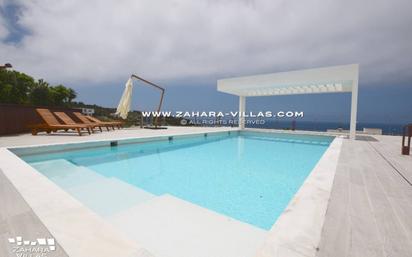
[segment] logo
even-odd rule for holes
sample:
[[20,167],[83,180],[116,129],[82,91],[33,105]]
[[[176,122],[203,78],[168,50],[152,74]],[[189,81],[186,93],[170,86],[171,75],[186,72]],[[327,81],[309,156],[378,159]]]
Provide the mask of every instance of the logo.
[[18,257],[47,257],[47,254],[51,252],[56,250],[55,239],[53,238],[38,238],[34,240],[24,240],[22,236],[17,236],[14,238],[8,238],[8,242],[12,247],[12,252]]
[[151,112],[142,112],[142,117],[165,117],[186,118],[190,119],[191,118],[236,118],[240,117],[247,118],[304,118],[304,111],[276,111],[278,112],[272,111],[244,112],[232,111],[228,112],[218,111],[178,111],[174,112],[168,111],[153,111]]

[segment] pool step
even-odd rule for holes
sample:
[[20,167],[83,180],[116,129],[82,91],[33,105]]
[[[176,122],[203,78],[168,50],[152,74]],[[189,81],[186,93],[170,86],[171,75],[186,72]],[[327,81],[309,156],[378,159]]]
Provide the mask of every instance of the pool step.
[[54,160],[32,163],[30,165],[47,177],[55,183],[64,189],[74,186],[82,185],[103,179],[105,177],[85,167],[78,166],[64,159],[57,159]]
[[89,208],[103,217],[112,215],[129,208],[147,201],[155,197],[154,195],[115,178],[105,178],[90,183],[68,188],[67,191],[73,196]]
[[254,256],[266,237],[267,231],[214,212],[170,195],[162,195],[151,200],[128,209],[108,218],[110,222],[124,232],[132,239],[134,239],[156,256],[161,257],[211,257],[250,257]]
[[71,195],[93,211],[102,216],[109,216],[151,199],[156,196],[139,188],[128,184],[118,179],[105,177],[85,167],[75,165],[65,160],[57,160],[33,163],[31,165]]

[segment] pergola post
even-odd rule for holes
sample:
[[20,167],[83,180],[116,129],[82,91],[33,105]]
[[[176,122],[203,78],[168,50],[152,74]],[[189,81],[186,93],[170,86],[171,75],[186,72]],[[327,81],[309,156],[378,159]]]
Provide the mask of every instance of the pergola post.
[[246,97],[244,96],[239,96],[239,129],[244,129],[245,127],[245,117],[244,117],[246,106]]
[[356,139],[356,133],[357,113],[357,109],[358,89],[358,76],[355,76],[354,80],[353,80],[351,96],[351,108],[350,127],[349,139],[354,140]]

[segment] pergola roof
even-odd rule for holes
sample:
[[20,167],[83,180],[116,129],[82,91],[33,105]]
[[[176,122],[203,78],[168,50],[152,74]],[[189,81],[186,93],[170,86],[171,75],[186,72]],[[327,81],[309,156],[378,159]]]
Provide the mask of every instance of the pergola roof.
[[359,64],[352,64],[350,65],[345,65],[295,71],[266,74],[242,77],[224,79],[218,80],[217,85],[218,91],[240,96],[264,96],[283,95],[302,94],[325,93],[336,93],[351,92],[353,83],[358,81]]

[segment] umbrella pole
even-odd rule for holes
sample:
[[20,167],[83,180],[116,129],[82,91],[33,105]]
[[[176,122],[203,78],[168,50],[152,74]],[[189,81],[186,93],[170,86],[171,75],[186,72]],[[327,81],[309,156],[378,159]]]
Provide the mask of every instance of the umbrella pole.
[[[163,102],[164,92],[165,91],[162,87],[161,94],[159,105],[157,111],[159,113],[160,113],[161,107]],[[158,119],[160,115],[156,117],[155,120],[155,127],[157,128],[158,123]]]
[[[164,88],[157,85],[138,76],[134,74],[132,74],[131,77],[139,80],[146,83],[147,84],[156,88],[160,90],[161,92],[161,94],[159,104],[157,109],[157,113],[159,114],[160,117],[160,111],[162,106],[164,95],[165,90]],[[159,116],[155,117],[155,120],[154,123],[156,129],[158,125],[158,120]]]

